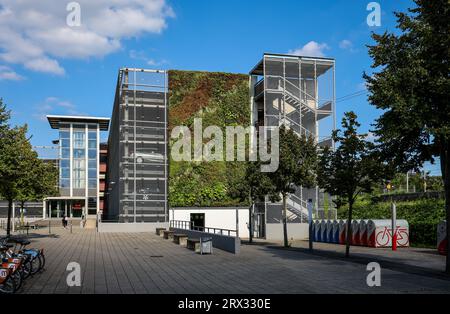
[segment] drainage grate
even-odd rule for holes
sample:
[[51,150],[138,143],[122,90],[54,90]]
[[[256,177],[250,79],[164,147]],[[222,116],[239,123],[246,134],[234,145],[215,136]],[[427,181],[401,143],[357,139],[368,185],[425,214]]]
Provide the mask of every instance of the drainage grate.
[[160,255],[154,255],[150,256],[150,258],[161,258],[164,256]]

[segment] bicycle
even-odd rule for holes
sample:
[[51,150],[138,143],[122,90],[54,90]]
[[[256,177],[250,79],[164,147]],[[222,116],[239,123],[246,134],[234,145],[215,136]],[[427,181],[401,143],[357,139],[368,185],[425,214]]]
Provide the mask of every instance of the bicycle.
[[[378,246],[385,247],[389,245],[390,242],[392,245],[392,228],[388,228],[386,225],[383,230],[377,233],[376,238],[376,242]],[[404,247],[408,246],[409,242],[409,235],[406,228],[397,226],[395,232],[397,236],[397,245],[400,247]]]

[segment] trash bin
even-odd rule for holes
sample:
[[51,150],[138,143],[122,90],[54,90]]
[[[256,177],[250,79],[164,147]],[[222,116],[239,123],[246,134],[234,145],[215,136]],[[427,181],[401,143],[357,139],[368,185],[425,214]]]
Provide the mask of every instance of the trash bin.
[[345,244],[346,242],[346,237],[347,221],[345,220],[340,220],[339,223],[339,244]]
[[339,243],[339,222],[336,220],[333,221],[332,234],[332,241],[330,242],[337,244]]
[[316,220],[315,223],[314,233],[314,237],[316,242],[321,242],[321,231],[320,233],[321,224],[319,220]]
[[360,222],[357,220],[353,220],[351,225],[352,231],[352,233],[351,244],[356,246],[359,245],[359,228]]
[[360,221],[359,230],[359,242],[361,246],[367,246],[367,220],[362,220]]
[[[392,247],[392,220],[367,220],[367,231],[368,247]],[[409,247],[409,223],[405,220],[397,220],[397,247]]]
[[320,224],[321,225],[320,230],[321,238],[321,242],[325,242],[326,244],[327,240],[327,222],[324,220],[322,220]]
[[213,250],[212,242],[212,238],[210,237],[207,238],[203,237],[205,238],[200,238],[200,254],[212,254],[212,248]]
[[440,255],[446,255],[447,253],[447,243],[448,241],[446,233],[446,229],[447,225],[446,221],[442,221],[442,222],[438,224],[437,233],[437,243],[438,251]]

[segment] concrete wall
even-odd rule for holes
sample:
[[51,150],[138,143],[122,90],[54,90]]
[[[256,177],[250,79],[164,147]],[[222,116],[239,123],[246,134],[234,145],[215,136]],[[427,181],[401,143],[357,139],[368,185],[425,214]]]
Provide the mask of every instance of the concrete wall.
[[145,232],[155,233],[157,228],[164,228],[169,229],[169,223],[99,223],[98,228],[98,232],[107,233],[147,233]]
[[[288,239],[291,240],[301,240],[308,239],[309,233],[309,225],[306,223],[287,223]],[[266,239],[276,241],[283,240],[283,223],[271,223],[266,225]]]
[[204,232],[189,230],[173,228],[172,229],[175,233],[186,234],[190,238],[195,238],[199,239],[200,238],[211,237],[212,239],[213,247],[235,254],[239,254],[240,248],[241,243],[240,238],[236,237],[222,236],[224,235],[206,233]]
[[[205,214],[205,227],[226,229],[231,230],[236,230],[236,208],[173,208],[169,210],[170,220],[190,221],[190,213],[199,214]],[[239,238],[249,238],[249,231],[247,226],[249,213],[248,208],[238,207],[239,223]]]

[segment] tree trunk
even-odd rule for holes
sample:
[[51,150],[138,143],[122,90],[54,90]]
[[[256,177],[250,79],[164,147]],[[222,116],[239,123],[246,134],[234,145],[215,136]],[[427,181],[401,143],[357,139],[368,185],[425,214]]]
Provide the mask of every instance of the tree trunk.
[[7,222],[7,236],[10,236],[11,230],[11,224],[12,208],[13,201],[12,200],[8,200],[8,205]]
[[287,196],[285,195],[283,195],[283,227],[284,243],[284,247],[289,247],[288,239],[287,226]]
[[450,142],[445,140],[442,146],[440,159],[441,165],[441,170],[444,183],[445,197],[445,207],[447,227],[446,229],[447,243],[446,267],[445,272],[450,275],[450,216]]
[[349,200],[349,209],[347,226],[346,243],[346,251],[345,256],[348,257],[349,257],[350,251],[350,246],[352,235],[352,227],[351,229],[352,221],[352,220],[353,201]]
[[252,202],[250,207],[249,210],[249,243],[252,243],[253,241],[253,218],[253,214],[254,202]]

